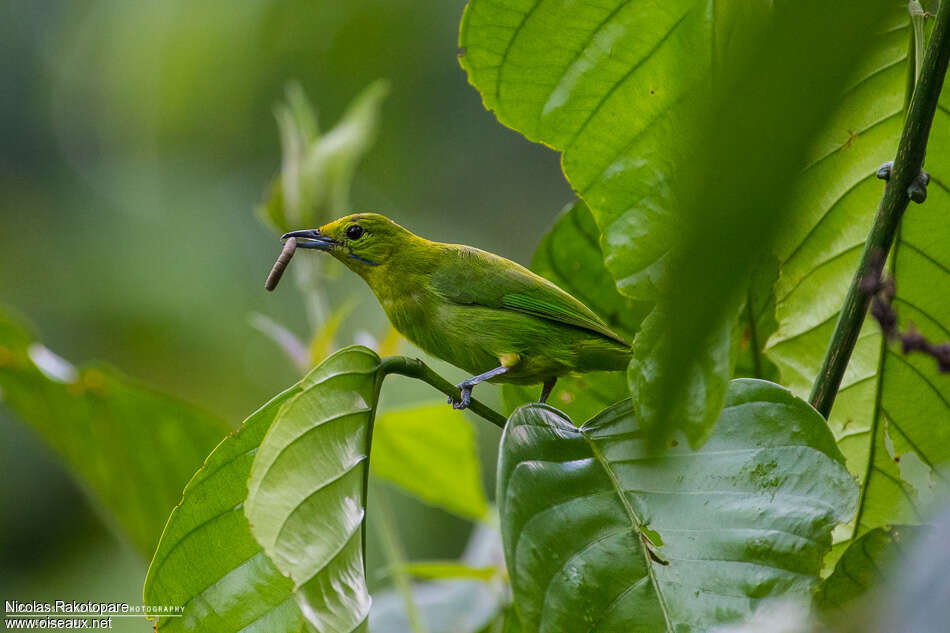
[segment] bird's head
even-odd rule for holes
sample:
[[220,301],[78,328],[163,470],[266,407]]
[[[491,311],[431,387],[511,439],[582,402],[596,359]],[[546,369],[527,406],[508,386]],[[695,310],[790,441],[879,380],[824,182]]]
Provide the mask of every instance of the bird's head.
[[358,213],[343,217],[316,229],[294,231],[283,235],[282,239],[293,237],[297,239],[297,247],[318,250],[327,252],[354,271],[365,276],[373,270],[386,264],[392,256],[410,244],[415,236],[410,232],[383,215],[372,213]]

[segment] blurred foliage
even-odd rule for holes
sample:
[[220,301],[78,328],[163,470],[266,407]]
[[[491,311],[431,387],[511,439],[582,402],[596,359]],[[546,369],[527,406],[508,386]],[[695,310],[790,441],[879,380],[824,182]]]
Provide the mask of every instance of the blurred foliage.
[[377,81],[364,90],[347,109],[336,126],[324,135],[319,132],[316,113],[299,84],[293,82],[287,89],[287,102],[277,107],[276,114],[281,140],[282,156],[281,175],[270,187],[270,197],[259,209],[259,214],[280,234],[302,227],[316,227],[347,213],[351,185],[356,165],[376,139],[381,102],[389,90],[385,83]]
[[871,590],[879,589],[886,579],[884,570],[890,570],[902,551],[910,547],[910,541],[915,540],[921,536],[923,528],[912,526],[889,526],[873,530],[854,540],[836,563],[833,573],[823,581],[816,595],[816,605],[831,618],[847,618],[856,605],[857,600],[864,597]]
[[[453,59],[463,0],[424,6],[412,1],[355,0],[348,3],[256,2],[239,6],[223,1],[139,4],[110,0],[0,4],[0,75],[6,88],[0,92],[0,176],[0,300],[31,316],[48,347],[83,364],[95,358],[237,422],[262,401],[299,378],[301,372],[249,324],[250,314],[262,314],[292,332],[312,334],[302,297],[293,291],[265,294],[260,285],[279,247],[273,235],[251,217],[282,161],[274,110],[295,81],[318,104],[322,123],[338,120],[354,96],[380,77],[388,79],[391,92],[380,115],[377,142],[361,163],[349,193],[354,209],[382,210],[434,238],[469,243],[524,261],[570,191],[558,169],[556,156],[499,127],[478,102]],[[80,491],[64,477],[33,436],[21,433],[11,410],[0,412],[0,434],[6,446],[0,491],[12,504],[0,522],[1,574],[16,589],[57,586],[60,597],[103,598],[107,593],[88,593],[92,578],[112,578],[135,600],[143,569],[109,553],[108,537],[92,529],[65,540],[61,515],[88,522]],[[448,559],[462,550],[469,528],[465,522],[387,489],[410,556]],[[335,337],[338,343],[389,331],[382,312],[363,285],[347,279],[323,281],[328,305],[354,305]],[[433,392],[401,379],[383,391],[387,401],[402,407]],[[491,430],[478,436],[482,458],[493,460],[497,435]],[[142,623],[125,619],[116,630],[141,630]],[[397,337],[381,337],[390,348]]]
[[[711,60],[712,82],[711,94],[693,95],[684,113],[686,126],[675,149],[674,218],[683,231],[671,251],[669,287],[663,303],[668,308],[670,347],[660,356],[656,400],[671,404],[688,392],[681,371],[723,338],[721,322],[734,323],[736,311],[745,299],[754,267],[764,260],[794,213],[790,195],[821,129],[843,100],[843,87],[862,64],[872,41],[866,34],[884,29],[884,20],[892,5],[885,3],[842,2],[832,5],[816,0],[775,5],[760,18],[743,16],[742,30],[734,33],[724,54]],[[655,427],[664,428],[666,415],[674,409],[668,405],[646,420]],[[706,410],[719,408],[714,399],[706,399]]]
[[[369,350],[330,351],[356,339],[386,354],[404,346],[361,283],[321,271],[317,257],[294,263],[298,291],[266,296],[259,286],[278,243],[250,220],[250,210],[267,189],[257,213],[273,231],[309,227],[351,210],[380,210],[442,241],[465,242],[523,260],[568,192],[550,156],[501,130],[477,107],[450,59],[461,2],[423,7],[411,2],[188,4],[181,0],[142,6],[110,0],[0,7],[1,75],[14,98],[0,97],[0,129],[12,140],[0,150],[0,279],[5,297],[45,324],[51,346],[75,358],[102,357],[233,417],[315,364],[325,364],[252,415],[198,469],[168,523],[146,581],[146,601],[188,605],[185,619],[162,619],[160,629],[299,630],[303,624],[294,593],[311,622],[344,619],[365,629],[370,589],[378,599],[368,615],[377,631],[517,631],[497,536],[492,530],[476,451],[493,460],[492,433],[476,436],[462,414],[424,404],[417,385],[391,390],[376,428],[374,472],[410,494],[374,487],[378,540],[359,538],[366,520],[366,442],[380,387]],[[461,25],[462,66],[500,122],[563,152],[563,171],[582,200],[568,207],[536,249],[532,267],[587,303],[637,346],[630,373],[562,378],[550,401],[574,419],[532,405],[515,416],[545,418],[507,431],[504,448],[531,462],[518,473],[529,492],[511,495],[513,475],[502,468],[498,502],[521,616],[571,619],[609,629],[622,608],[644,621],[708,625],[751,613],[761,599],[813,587],[833,522],[847,517],[851,488],[837,451],[812,411],[777,386],[731,376],[782,377],[799,393],[813,377],[867,222],[875,156],[894,145],[914,63],[907,55],[909,30],[904,4],[782,3],[738,8],[681,0],[663,5],[609,0],[601,5],[472,0]],[[39,344],[16,322],[0,317],[0,400],[42,434],[146,553],[182,485],[226,427],[217,419],[98,366],[80,371]],[[905,360],[866,332],[831,423],[852,470],[865,478],[858,519],[834,552],[842,557],[821,593],[835,603],[859,594],[889,543],[885,522],[916,521],[945,478],[947,399],[930,367]],[[948,331],[934,287],[945,283],[943,216],[935,213],[904,227],[895,258],[900,314],[939,341]],[[523,508],[572,494],[584,503],[558,505],[558,521],[517,523]],[[643,556],[640,585],[609,547],[618,533]],[[687,589],[712,568],[741,588],[742,596]],[[721,507],[705,493],[721,494],[729,471],[750,497]],[[647,454],[646,436],[709,444],[692,452],[675,440],[666,457]],[[469,525],[420,502],[478,521],[465,554],[454,560]],[[504,387],[506,408],[536,399],[536,390]],[[57,504],[40,472],[29,478],[41,505]],[[558,438],[557,450],[524,439],[539,428]],[[36,513],[37,544],[59,537]],[[936,133],[929,160],[943,162],[945,140]],[[635,402],[594,415],[626,396],[630,388]],[[17,462],[42,465],[30,449]],[[706,499],[702,508],[667,496]],[[778,507],[803,519],[788,526]],[[252,538],[245,510],[268,552]],[[667,484],[640,490],[643,477]],[[562,593],[551,611],[550,587]]]
[[486,518],[488,506],[483,487],[473,429],[464,414],[446,406],[444,401],[430,404],[425,403],[397,410],[389,409],[377,418],[373,432],[372,470],[376,475],[397,485],[428,503],[468,519],[480,521]]
[[68,464],[82,486],[102,508],[104,519],[117,527],[144,556],[150,553],[157,542],[167,515],[180,498],[182,488],[210,450],[229,430],[223,421],[195,407],[142,386],[101,365],[77,369],[35,341],[25,327],[0,310],[0,401],[31,426],[56,453]]
[[[419,621],[415,629],[407,617],[403,604],[405,597],[390,589],[373,595],[373,607],[370,613],[370,631],[383,631],[387,633],[417,633],[421,630],[430,633],[474,633],[500,630],[500,626],[517,620],[512,610],[506,607],[509,603],[508,589],[500,573],[475,579],[461,575],[461,569],[485,571],[493,569],[500,572],[503,567],[500,535],[497,528],[477,524],[458,562],[452,566],[458,573],[443,566],[443,572],[437,579],[411,584],[411,595],[419,614]],[[408,569],[416,568],[416,563],[409,563]],[[430,566],[429,571],[436,577],[435,569]]]

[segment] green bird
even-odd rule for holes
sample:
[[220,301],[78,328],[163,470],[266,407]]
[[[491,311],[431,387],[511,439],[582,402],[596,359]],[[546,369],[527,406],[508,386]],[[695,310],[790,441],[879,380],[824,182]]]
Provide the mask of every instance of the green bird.
[[435,242],[419,237],[381,214],[359,213],[344,217],[316,229],[294,231],[283,235],[281,239],[296,238],[298,247],[326,251],[364,279],[373,291],[395,329],[426,352],[474,374],[458,385],[461,399],[448,398],[454,408],[463,409],[470,405],[472,388],[483,381],[543,385],[539,402],[546,401],[558,378],[568,373],[626,369],[632,353],[630,344],[614,332],[589,308],[554,284],[513,261],[470,246]]

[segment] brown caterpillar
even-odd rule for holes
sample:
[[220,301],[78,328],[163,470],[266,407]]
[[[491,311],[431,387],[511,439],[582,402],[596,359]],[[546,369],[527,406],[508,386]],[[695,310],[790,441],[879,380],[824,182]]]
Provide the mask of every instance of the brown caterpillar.
[[284,244],[283,249],[274,264],[265,282],[265,290],[272,291],[276,288],[285,270],[289,264],[295,252],[296,246],[296,239],[291,236]]

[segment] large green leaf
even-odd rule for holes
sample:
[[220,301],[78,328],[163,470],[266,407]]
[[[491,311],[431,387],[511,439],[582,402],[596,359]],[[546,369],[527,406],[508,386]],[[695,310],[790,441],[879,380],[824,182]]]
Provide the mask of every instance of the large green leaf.
[[[803,398],[808,393],[817,374],[882,193],[882,183],[873,176],[879,164],[894,157],[903,121],[909,66],[908,52],[911,30],[904,3],[896,4],[890,28],[873,38],[875,44],[856,80],[850,84],[846,99],[823,136],[794,198],[796,223],[778,246],[781,274],[775,286],[779,327],[768,343],[767,354],[779,368],[783,382]],[[904,355],[883,340],[877,324],[869,319],[864,325],[829,420],[850,468],[864,486],[856,522],[848,536],[855,537],[887,524],[918,522],[922,495],[930,496],[933,481],[945,488],[949,472],[939,465],[950,461],[950,379],[939,374],[931,358]],[[925,166],[933,175],[926,204],[909,208],[905,215],[890,261],[897,288],[896,306],[902,329],[911,323],[936,342],[950,339],[950,306],[942,289],[950,288],[950,190],[950,97],[943,95],[935,118]]]
[[165,633],[214,631],[219,632],[295,633],[302,630],[303,618],[292,596],[293,583],[281,574],[253,538],[243,511],[251,465],[259,445],[284,403],[301,393],[302,385],[298,384],[277,396],[245,420],[241,427],[217,446],[185,488],[180,504],[172,511],[149,569],[144,588],[144,601],[151,606],[184,606],[182,617],[158,618],[156,629]]
[[[600,234],[587,206],[579,201],[566,206],[552,228],[544,237],[536,250],[531,263],[532,270],[548,279],[580,300],[603,319],[613,330],[631,341],[650,307],[650,302],[633,300],[620,294],[612,277],[605,267],[599,242]],[[624,375],[619,372],[597,372],[561,378],[551,396],[550,402],[576,421],[585,421],[606,407],[626,398],[629,394]],[[502,391],[506,411],[513,411],[518,405],[538,400],[539,388],[505,384]]]
[[[601,230],[606,264],[624,293],[636,298],[658,296],[665,305],[662,320],[655,320],[654,355],[631,364],[633,378],[639,417],[660,436],[680,422],[695,430],[690,438],[702,438],[718,415],[724,390],[732,365],[702,357],[707,348],[730,349],[728,337],[754,266],[762,261],[790,210],[787,194],[806,162],[805,156],[824,117],[840,98],[842,85],[863,55],[867,32],[877,27],[884,5],[857,2],[826,3],[817,0],[744,6],[744,11],[726,10],[713,1],[566,3],[555,0],[471,0],[461,26],[462,63],[488,106],[504,124],[562,151],[564,173],[591,210]],[[689,398],[685,416],[671,405]],[[657,406],[643,407],[645,394]]]
[[375,474],[397,485],[426,502],[467,518],[480,521],[485,519],[489,508],[484,492],[474,432],[469,422],[461,412],[446,406],[444,400],[434,404],[420,405],[405,409],[385,411],[375,422],[372,469]]
[[182,488],[209,450],[230,430],[222,420],[196,407],[150,389],[102,365],[76,369],[35,341],[27,329],[0,309],[0,401],[37,432],[66,463],[72,473],[103,510],[105,520],[122,531],[143,555],[148,555],[156,544],[169,511],[179,499]]
[[719,623],[748,615],[764,597],[807,596],[817,583],[823,554],[830,548],[832,526],[852,516],[857,492],[830,431],[815,410],[779,386],[761,380],[739,379],[731,384],[725,408],[711,438],[700,450],[691,450],[682,442],[661,457],[650,453],[629,401],[616,405],[579,428],[554,408],[531,404],[515,411],[503,435],[499,472],[498,500],[506,559],[517,606],[526,631],[624,631],[704,631]]
[[664,206],[656,203],[668,193],[665,183],[669,162],[668,145],[675,128],[669,115],[706,66],[700,53],[706,19],[698,0],[675,0],[664,2],[614,0],[598,3],[567,3],[554,0],[472,0],[467,6],[460,29],[461,63],[471,82],[481,93],[486,109],[494,111],[499,121],[532,139],[563,151],[563,169],[570,183],[590,206],[603,232],[606,264],[624,290],[635,298],[652,298],[674,230]]
[[365,509],[370,441],[381,378],[379,357],[367,348],[356,346],[339,351],[321,364],[301,382],[301,392],[283,404],[254,457],[244,510],[254,536],[279,570],[293,581],[295,598],[308,622],[320,633],[365,631],[371,601],[366,585],[364,559]]

